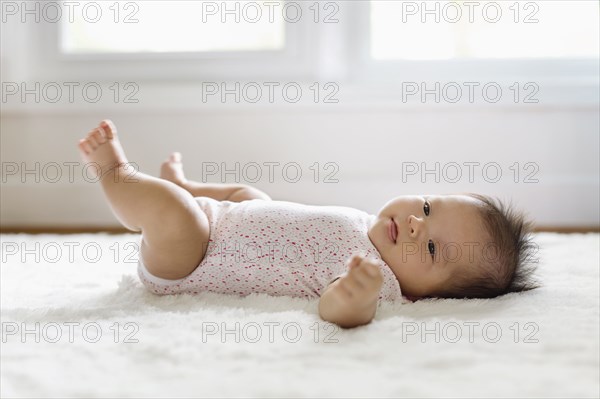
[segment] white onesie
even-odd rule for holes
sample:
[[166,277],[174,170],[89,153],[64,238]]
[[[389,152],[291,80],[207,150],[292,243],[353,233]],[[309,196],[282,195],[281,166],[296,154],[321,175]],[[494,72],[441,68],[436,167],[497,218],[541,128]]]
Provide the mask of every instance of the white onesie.
[[379,263],[384,280],[379,299],[389,301],[401,300],[402,296],[399,284],[391,269],[382,259],[367,235],[368,228],[375,222],[376,216],[353,208],[336,206],[315,206],[283,201],[250,200],[241,202],[219,201],[206,197],[197,197],[196,201],[206,214],[210,224],[210,237],[205,257],[191,274],[180,280],[167,280],[151,275],[140,260],[138,267],[138,275],[147,288],[157,294],[196,293],[204,291],[245,296],[251,293],[264,293],[275,296],[317,298],[332,281],[347,272],[347,260],[355,253],[360,253]]

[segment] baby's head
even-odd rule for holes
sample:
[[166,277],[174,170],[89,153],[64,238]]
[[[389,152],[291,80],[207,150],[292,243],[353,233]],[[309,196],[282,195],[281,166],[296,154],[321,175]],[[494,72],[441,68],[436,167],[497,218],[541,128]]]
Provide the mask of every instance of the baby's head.
[[369,228],[368,236],[384,260],[396,275],[404,295],[412,298],[433,297],[456,298],[491,298],[511,292],[520,292],[538,287],[533,278],[535,264],[529,263],[534,247],[530,237],[531,224],[520,214],[496,200],[477,194],[458,195],[402,196],[390,201],[380,210],[375,223]]

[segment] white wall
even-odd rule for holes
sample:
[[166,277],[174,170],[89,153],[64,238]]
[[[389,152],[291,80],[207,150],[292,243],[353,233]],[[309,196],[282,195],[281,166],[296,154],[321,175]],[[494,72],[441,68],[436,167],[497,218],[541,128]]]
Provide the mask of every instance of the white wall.
[[[129,110],[125,107],[71,111],[67,108],[51,111],[40,109],[34,112],[20,110],[4,111],[1,116],[1,150],[3,181],[1,193],[1,222],[3,226],[67,226],[116,225],[99,187],[82,179],[82,164],[74,166],[75,180],[71,183],[64,162],[80,162],[76,146],[78,139],[103,118],[111,118],[117,125],[130,161],[137,163],[143,171],[157,176],[159,163],[172,151],[179,149],[183,154],[189,178],[202,179],[202,162],[224,162],[232,169],[235,163],[296,162],[302,166],[303,181],[288,184],[277,168],[273,183],[269,183],[266,166],[262,179],[255,184],[276,199],[316,204],[350,205],[374,213],[388,200],[397,195],[419,193],[481,192],[512,201],[531,215],[540,226],[597,226],[599,217],[599,125],[598,110],[593,107],[524,107],[481,108],[457,107],[365,106],[340,104],[336,106],[241,107],[176,110],[168,109]],[[402,182],[402,162],[425,162],[429,169],[436,163],[463,162],[498,163],[504,175],[498,183],[489,183],[482,177],[482,167],[475,168],[474,183],[469,183],[466,173],[458,183],[436,183],[434,175],[407,177],[406,183]],[[322,183],[325,162],[335,162],[339,167],[337,184]],[[523,183],[526,162],[539,164],[538,183]],[[35,174],[23,174],[22,162],[30,169],[40,162],[40,183],[35,182]],[[312,183],[313,173],[309,168],[315,161],[321,163],[320,183]],[[54,184],[55,169],[45,166],[52,162],[62,165],[62,177]],[[515,184],[511,164],[521,163],[520,182]],[[14,162],[19,168],[16,174],[9,174]],[[207,181],[219,181],[219,176],[213,176]],[[230,174],[226,182],[234,182]]]
[[[0,222],[1,226],[102,226],[117,225],[97,184],[87,183],[82,177],[82,164],[74,167],[75,179],[70,182],[66,162],[80,162],[76,142],[101,120],[108,117],[116,123],[129,158],[145,172],[157,175],[159,165],[171,150],[182,151],[189,178],[201,179],[202,162],[224,162],[232,169],[235,163],[296,162],[301,165],[303,181],[288,184],[279,170],[271,184],[266,175],[255,185],[269,193],[273,198],[315,204],[333,204],[357,207],[373,213],[394,196],[417,193],[446,193],[470,191],[498,196],[529,212],[540,226],[599,226],[599,133],[600,129],[597,66],[591,76],[583,76],[580,63],[549,63],[546,69],[535,63],[521,70],[518,65],[510,67],[512,72],[523,72],[521,83],[533,80],[539,84],[539,104],[514,104],[508,95],[499,104],[438,104],[403,103],[393,88],[385,87],[386,76],[374,76],[385,83],[383,92],[370,92],[350,87],[353,62],[340,62],[345,47],[336,42],[355,31],[351,17],[346,25],[310,27],[332,31],[309,44],[314,57],[305,59],[300,68],[317,65],[308,75],[281,68],[278,80],[336,81],[340,86],[339,104],[316,104],[306,101],[296,104],[208,104],[200,101],[200,77],[193,83],[185,81],[202,61],[172,69],[183,73],[161,84],[142,81],[147,71],[143,66],[154,61],[141,59],[118,68],[108,62],[67,62],[56,55],[56,27],[14,22],[2,25],[1,46],[2,81],[30,82],[103,81],[108,87],[112,75],[122,83],[133,79],[139,86],[139,104],[114,104],[107,90],[99,104],[78,101],[74,104],[20,101],[18,95],[0,103],[0,152],[2,167]],[[423,182],[418,175],[402,180],[402,162],[426,163],[428,169],[454,162],[498,163],[504,176],[498,183],[487,183],[478,167],[471,184],[466,174],[458,183],[436,182],[431,174]],[[323,184],[324,164],[330,162],[338,164],[337,183]],[[273,80],[274,64],[247,69],[264,81]],[[525,163],[536,163],[538,183],[523,183]],[[311,167],[317,161],[321,166],[320,182],[314,184]],[[62,176],[54,183],[53,162],[62,166]],[[522,169],[516,184],[511,166],[518,161]],[[557,71],[563,73],[561,82],[546,79]],[[352,45],[364,45],[365,38],[352,36]],[[40,173],[24,174],[23,168],[34,169],[37,162]],[[160,69],[163,64],[154,62],[152,70]],[[218,80],[219,68],[210,79]],[[208,181],[220,181],[218,175]]]

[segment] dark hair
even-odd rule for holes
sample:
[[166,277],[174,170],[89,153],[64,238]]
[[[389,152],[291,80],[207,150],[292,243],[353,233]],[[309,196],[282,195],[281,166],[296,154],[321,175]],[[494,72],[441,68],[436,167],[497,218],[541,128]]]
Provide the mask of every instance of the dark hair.
[[532,258],[537,247],[531,238],[532,223],[526,220],[523,214],[515,211],[511,205],[506,206],[496,199],[479,194],[467,193],[466,195],[479,200],[478,212],[484,229],[489,237],[483,237],[483,242],[488,242],[495,251],[494,256],[479,256],[475,264],[453,275],[445,288],[437,292],[434,296],[446,298],[492,298],[512,292],[521,292],[539,288],[541,284],[533,277],[536,270],[536,264]]

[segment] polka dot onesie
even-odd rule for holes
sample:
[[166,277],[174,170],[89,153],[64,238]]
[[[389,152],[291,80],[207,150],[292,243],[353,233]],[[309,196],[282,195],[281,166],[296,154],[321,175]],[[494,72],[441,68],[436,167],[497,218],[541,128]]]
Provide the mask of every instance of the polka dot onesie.
[[210,224],[210,237],[208,243],[197,243],[208,246],[205,257],[191,274],[180,280],[167,280],[151,275],[140,260],[137,274],[148,289],[157,294],[196,293],[205,291],[243,296],[253,293],[264,293],[275,296],[317,298],[333,280],[347,272],[347,260],[355,253],[360,253],[376,261],[380,266],[384,279],[379,299],[393,301],[402,299],[399,283],[390,268],[382,259],[367,235],[368,228],[375,222],[375,216],[353,208],[336,206],[314,206],[282,201],[266,201],[258,199],[240,202],[219,201],[206,197],[197,197],[196,201],[206,214]]

